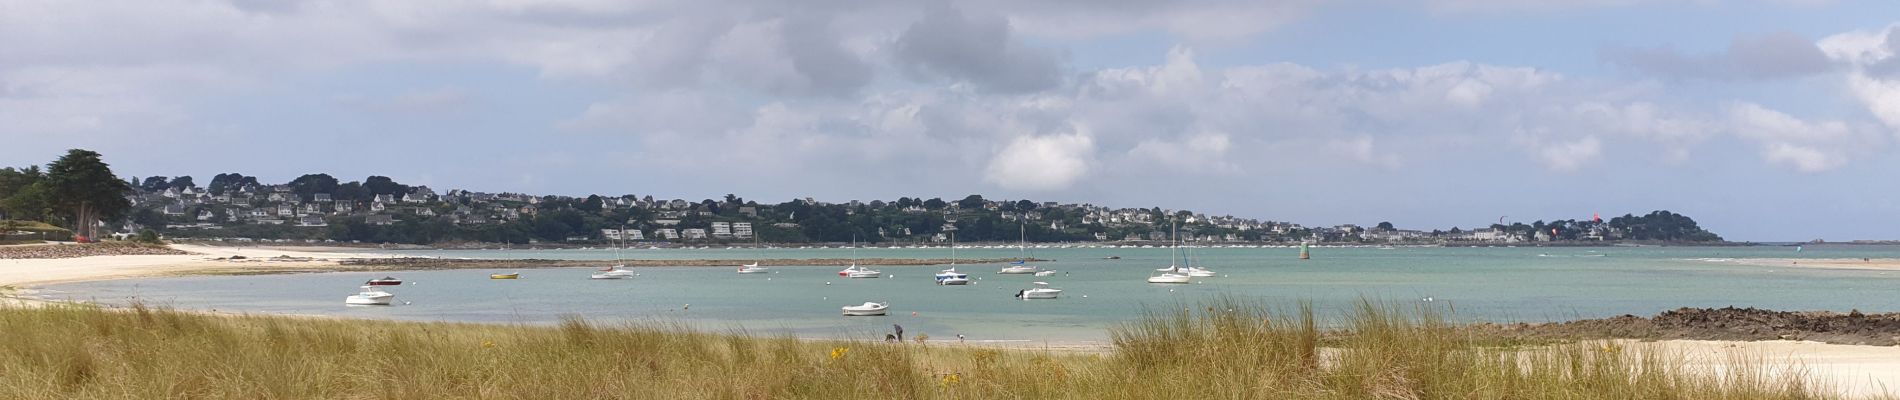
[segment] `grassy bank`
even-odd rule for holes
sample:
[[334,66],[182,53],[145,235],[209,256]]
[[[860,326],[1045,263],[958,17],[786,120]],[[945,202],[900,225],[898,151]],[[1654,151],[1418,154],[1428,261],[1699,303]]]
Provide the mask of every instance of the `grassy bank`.
[[1347,317],[1343,332],[1318,332],[1310,307],[1278,314],[1258,306],[1222,301],[1186,310],[1154,313],[1112,332],[1113,350],[1102,355],[1052,354],[910,343],[820,342],[739,334],[705,333],[670,327],[605,328],[574,319],[549,327],[311,319],[262,316],[226,317],[141,308],[121,312],[80,306],[0,309],[6,339],[0,345],[0,398],[618,398],[715,399],[803,398],[818,399],[1029,398],[1124,399],[1175,398],[1281,399],[1608,398],[1802,399],[1831,397],[1803,384],[1798,374],[1770,374],[1768,367],[1737,360],[1722,377],[1688,367],[1667,353],[1593,344],[1567,344],[1531,347],[1502,346],[1468,335],[1429,312],[1403,311],[1367,303]]

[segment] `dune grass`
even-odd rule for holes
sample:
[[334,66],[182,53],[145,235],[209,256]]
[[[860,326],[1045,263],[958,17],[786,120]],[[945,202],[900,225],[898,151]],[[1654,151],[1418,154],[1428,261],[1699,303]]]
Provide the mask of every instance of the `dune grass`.
[[1805,399],[1834,397],[1806,384],[1798,373],[1773,373],[1769,367],[1737,359],[1720,375],[1691,368],[1665,352],[1585,343],[1538,346],[1493,346],[1470,336],[1429,310],[1407,310],[1366,302],[1345,316],[1341,332],[1321,332],[1309,305],[1284,313],[1231,300],[1218,300],[1192,308],[1153,312],[1111,332],[1113,347],[1101,354],[1064,354],[937,345],[805,340],[695,331],[678,327],[603,327],[573,318],[552,327],[210,315],[144,308],[109,310],[80,305],[0,309],[0,399],[118,398],[407,398],[871,399],[1004,398],[1131,399],[1176,398],[1211,399],[1589,399],[1612,398],[1703,399]]

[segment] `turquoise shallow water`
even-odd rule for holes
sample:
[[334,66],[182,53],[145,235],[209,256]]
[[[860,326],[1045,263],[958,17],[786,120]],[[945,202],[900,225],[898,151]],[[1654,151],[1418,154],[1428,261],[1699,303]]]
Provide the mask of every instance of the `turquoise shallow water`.
[[[1287,309],[1309,300],[1326,316],[1337,316],[1360,298],[1455,309],[1457,319],[1493,321],[1547,321],[1629,314],[1645,315],[1679,307],[1760,307],[1785,310],[1900,311],[1900,271],[1828,270],[1746,265],[1737,260],[1768,258],[1897,258],[1900,246],[1810,246],[1798,253],[1787,247],[1455,248],[1315,248],[1313,260],[1296,260],[1297,250],[1285,248],[1210,248],[1196,250],[1199,263],[1222,274],[1187,285],[1145,284],[1149,271],[1168,265],[1167,248],[1031,248],[1057,276],[996,275],[999,264],[963,265],[958,269],[980,279],[968,287],[936,287],[931,277],[940,267],[880,267],[887,279],[843,279],[832,266],[773,266],[773,274],[737,275],[729,267],[640,267],[638,278],[615,281],[589,280],[586,268],[522,270],[522,280],[488,280],[489,270],[191,277],[90,282],[44,287],[46,297],[117,303],[136,301],[182,308],[393,319],[523,323],[549,323],[571,314],[606,323],[679,323],[707,329],[739,329],[813,337],[878,337],[893,324],[944,339],[963,334],[974,340],[1080,341],[1105,339],[1109,327],[1136,317],[1145,309],[1170,308],[1227,295]],[[624,252],[624,257],[649,259],[850,258],[850,249],[644,249]],[[363,280],[390,274],[414,283],[391,290],[406,304],[388,307],[345,307],[341,303]],[[483,251],[409,251],[407,255],[482,258],[609,259],[613,250]],[[862,249],[861,257],[947,258],[946,249]],[[1039,279],[1065,290],[1063,299],[1024,301],[1011,296]],[[839,306],[887,300],[893,313],[886,317],[841,317]],[[958,250],[961,257],[1009,257],[1019,252],[1012,248]]]

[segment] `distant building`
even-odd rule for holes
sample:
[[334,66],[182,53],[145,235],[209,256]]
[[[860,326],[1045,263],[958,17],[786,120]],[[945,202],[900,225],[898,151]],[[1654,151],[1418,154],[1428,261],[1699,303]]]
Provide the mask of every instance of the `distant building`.
[[752,223],[748,222],[737,222],[732,224],[733,235],[739,238],[751,238],[754,234]]
[[656,233],[662,238],[666,240],[675,240],[679,239],[679,233],[674,229],[670,228],[656,229]]
[[307,215],[302,217],[298,225],[301,226],[314,227],[327,226],[326,222],[322,217],[315,215]]
[[690,228],[685,230],[681,233],[683,237],[688,240],[702,240],[707,238],[707,232],[705,229],[697,228]]
[[393,225],[395,221],[392,215],[384,214],[374,214],[366,217],[366,223],[373,225],[383,225],[381,226]]
[[712,236],[720,238],[729,238],[733,236],[732,229],[731,231],[730,223],[726,222],[712,222],[711,225],[712,230],[711,232]]

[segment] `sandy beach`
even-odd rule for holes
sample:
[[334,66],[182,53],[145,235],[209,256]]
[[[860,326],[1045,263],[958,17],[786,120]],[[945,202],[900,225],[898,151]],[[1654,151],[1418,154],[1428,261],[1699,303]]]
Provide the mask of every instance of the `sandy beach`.
[[[337,266],[342,259],[361,258],[389,258],[391,254],[320,252],[258,247],[224,247],[181,245],[172,245],[174,249],[195,253],[186,255],[123,255],[41,259],[12,259],[0,260],[0,286],[27,287],[47,284],[171,275],[237,267],[270,269],[277,268],[292,270],[331,267]],[[231,260],[231,256],[243,256],[238,260]]]
[[1734,259],[1725,261],[1736,264],[1756,266],[1819,269],[1839,269],[1862,270],[1891,271],[1900,271],[1900,259],[1862,259],[1858,258],[1850,259],[1843,258],[1837,259],[1797,259],[1775,258],[1751,258],[1747,259]]

